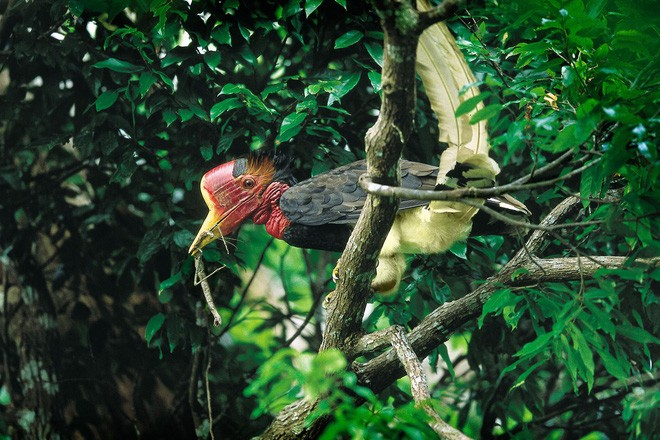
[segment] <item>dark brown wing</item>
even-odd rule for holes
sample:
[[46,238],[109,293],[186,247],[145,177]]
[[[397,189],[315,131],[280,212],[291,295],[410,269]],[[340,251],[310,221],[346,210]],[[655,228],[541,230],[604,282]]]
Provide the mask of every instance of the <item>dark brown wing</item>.
[[[293,223],[311,226],[316,226],[328,224],[353,224],[357,221],[366,199],[366,193],[358,184],[358,180],[361,175],[366,173],[366,162],[361,160],[318,175],[312,178],[299,183],[285,191],[280,200],[280,207],[285,216]],[[417,189],[433,189],[436,183],[437,167],[419,163],[401,160],[402,186],[406,188]],[[408,199],[400,201],[400,209],[406,209],[425,205],[429,202]]]

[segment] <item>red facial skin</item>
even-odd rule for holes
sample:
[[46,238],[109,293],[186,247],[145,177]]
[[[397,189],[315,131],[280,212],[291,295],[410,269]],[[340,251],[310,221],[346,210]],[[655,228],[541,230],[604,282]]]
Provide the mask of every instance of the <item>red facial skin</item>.
[[267,233],[277,238],[282,238],[282,234],[289,223],[280,210],[278,202],[281,195],[289,186],[281,182],[273,182],[275,169],[271,161],[266,158],[249,161],[245,172],[237,177],[232,176],[236,160],[221,165],[211,170],[204,175],[201,182],[201,191],[204,199],[210,211],[188,253],[194,254],[209,243],[222,236],[230,234],[236,230],[243,222],[251,216],[256,224],[266,224]]
[[265,224],[267,233],[276,238],[282,239],[284,231],[290,222],[282,212],[279,206],[279,200],[283,192],[289,188],[289,185],[281,182],[272,182],[263,193],[261,204],[252,217],[254,224]]

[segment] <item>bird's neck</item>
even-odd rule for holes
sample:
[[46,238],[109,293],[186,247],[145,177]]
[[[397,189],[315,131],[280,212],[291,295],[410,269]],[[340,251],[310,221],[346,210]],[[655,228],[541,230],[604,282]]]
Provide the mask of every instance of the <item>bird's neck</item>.
[[252,219],[255,224],[265,224],[267,232],[275,238],[282,239],[284,231],[290,222],[282,212],[279,205],[280,196],[290,187],[286,183],[274,181],[267,187],[262,196],[262,202],[253,215]]

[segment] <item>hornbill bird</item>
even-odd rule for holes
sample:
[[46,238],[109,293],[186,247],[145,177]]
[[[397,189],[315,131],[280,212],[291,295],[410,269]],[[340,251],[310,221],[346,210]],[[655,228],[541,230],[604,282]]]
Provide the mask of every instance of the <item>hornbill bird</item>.
[[[358,183],[359,177],[367,172],[366,162],[362,160],[320,174],[299,183],[292,177],[289,160],[270,154],[257,154],[227,162],[207,172],[201,180],[201,191],[209,212],[189,250],[189,254],[195,254],[212,241],[236,231],[242,223],[250,219],[256,224],[263,224],[270,235],[298,247],[342,252],[363,208],[367,194]],[[446,251],[457,241],[466,239],[473,226],[481,233],[494,233],[495,224],[487,219],[472,222],[478,209],[456,202],[430,202],[401,198],[397,215],[379,256],[376,276],[371,286],[377,293],[388,294],[396,292],[406,266],[404,254],[432,254]],[[478,182],[492,184],[485,176],[478,160],[459,162],[442,180],[446,183],[437,186],[439,167],[404,160],[400,160],[402,187],[414,189],[446,189],[461,183]],[[484,203],[503,212],[525,216],[530,214],[525,205],[508,195],[486,199]]]

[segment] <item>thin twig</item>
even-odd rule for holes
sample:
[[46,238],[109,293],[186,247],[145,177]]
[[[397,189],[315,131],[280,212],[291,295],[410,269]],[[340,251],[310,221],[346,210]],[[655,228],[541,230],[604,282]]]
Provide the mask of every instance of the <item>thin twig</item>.
[[554,185],[554,184],[580,174],[600,161],[600,159],[596,159],[561,176],[539,182],[518,184],[511,183],[489,188],[483,188],[467,187],[443,191],[411,189],[381,184],[374,182],[369,176],[365,174],[360,177],[359,182],[360,186],[368,193],[386,197],[392,197],[394,196],[402,198],[429,201],[460,201],[464,198],[481,198],[495,196],[505,194],[510,192],[534,189],[542,187]]
[[459,0],[444,0],[443,2],[429,10],[418,13],[418,23],[417,30],[420,34],[427,28],[434,24],[447,19],[453,16],[458,8],[458,4],[462,2]]
[[[209,373],[211,365],[212,356],[209,344],[206,369],[205,370],[205,385],[207,401],[207,405],[209,426],[209,433],[211,440],[215,439],[213,431],[213,422],[212,401],[210,389]],[[208,332],[210,337],[211,335],[210,329]],[[211,338],[209,337],[209,343],[211,340]]]
[[598,225],[606,222],[603,220],[596,220],[549,225],[545,226],[546,225],[533,224],[523,221],[513,219],[504,215],[489,207],[477,201],[469,199],[463,199],[461,200],[457,200],[458,203],[462,203],[472,207],[478,208],[494,218],[510,225],[524,228],[548,231],[573,227],[580,227],[592,225]]
[[193,420],[193,424],[196,429],[200,426],[201,422],[200,418],[195,408],[197,400],[197,375],[201,358],[202,350],[198,349],[193,356],[190,374],[189,378],[188,391],[188,402]]
[[[510,183],[513,184],[522,184],[526,183],[533,178],[537,177],[546,173],[550,171],[563,163],[567,159],[572,156],[576,152],[573,150],[569,150],[554,160],[550,162],[542,167],[537,169],[532,169],[532,171],[525,176]],[[534,166],[536,166],[537,161],[535,159]]]
[[230,329],[233,322],[235,316],[237,312],[242,305],[245,300],[247,293],[249,289],[256,277],[257,273],[263,262],[266,253],[269,248],[275,239],[271,238],[266,245],[264,249],[261,253],[256,266],[250,278],[242,290],[239,301],[236,306],[232,308],[232,312],[226,325],[218,336],[221,337]]
[[450,425],[441,418],[432,406],[431,397],[426,376],[423,369],[420,361],[409,342],[406,334],[404,330],[401,326],[393,326],[388,329],[389,341],[394,349],[410,380],[412,396],[417,406],[423,409],[430,419],[429,424],[441,439],[457,439],[466,440],[470,438]]
[[196,252],[194,257],[195,261],[196,276],[199,280],[199,284],[201,284],[205,300],[214,318],[214,326],[220,326],[222,323],[222,319],[218,312],[216,308],[212,297],[211,290],[209,286],[202,259],[202,255],[201,251]]

